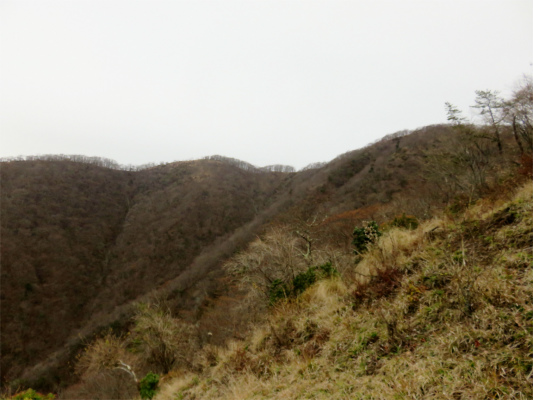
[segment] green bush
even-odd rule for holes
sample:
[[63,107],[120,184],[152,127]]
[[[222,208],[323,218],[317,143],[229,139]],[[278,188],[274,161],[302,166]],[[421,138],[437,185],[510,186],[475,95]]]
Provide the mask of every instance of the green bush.
[[308,270],[299,274],[293,279],[292,286],[292,291],[294,296],[297,296],[305,291],[309,287],[316,282],[317,279],[316,268],[312,267],[309,267]]
[[26,390],[26,391],[18,393],[11,398],[13,400],[51,400],[55,399],[55,395],[54,395],[50,393],[48,395],[44,395],[35,391],[36,390],[34,390],[30,388]]
[[339,274],[336,268],[332,266],[332,262],[327,262],[327,263],[320,266],[318,268],[321,275],[321,278],[330,278]]
[[277,279],[271,284],[269,291],[269,300],[271,306],[283,298],[296,297],[305,291],[309,287],[317,281],[321,279],[328,278],[338,274],[337,270],[332,266],[331,262],[328,262],[320,266],[311,267],[295,276],[292,282],[286,283],[281,280]]
[[281,299],[289,297],[290,290],[284,282],[280,279],[276,279],[271,283],[269,290],[269,305],[273,305]]
[[159,375],[149,372],[139,383],[139,391],[142,399],[152,399],[155,395],[159,382]]
[[391,226],[412,230],[416,229],[419,225],[417,218],[413,216],[407,215],[403,212],[402,216],[395,217],[391,224]]
[[369,221],[364,223],[363,227],[358,228],[356,227],[353,232],[353,239],[352,243],[355,247],[354,251],[356,254],[360,254],[368,250],[368,244],[373,243],[377,240],[378,237],[383,234],[379,231],[379,225],[374,221]]

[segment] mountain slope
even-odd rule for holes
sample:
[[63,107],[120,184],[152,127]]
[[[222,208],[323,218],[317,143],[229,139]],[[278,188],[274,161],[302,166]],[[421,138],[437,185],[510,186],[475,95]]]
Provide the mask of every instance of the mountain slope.
[[198,360],[200,373],[183,370],[171,372],[155,399],[293,399],[306,398],[329,399],[448,399],[495,398],[524,399],[533,397],[533,260],[531,249],[533,238],[533,184],[528,183],[507,202],[484,201],[454,219],[446,217],[430,220],[414,231],[396,228],[388,230],[363,256],[356,268],[359,273],[320,281],[298,297],[282,302],[269,312],[265,322],[257,326],[244,340],[230,342],[226,348],[206,347]]
[[[7,375],[13,366],[15,373],[20,373],[20,366],[27,365],[43,358],[51,349],[64,344],[71,331],[82,324],[85,305],[98,294],[107,252],[113,246],[127,211],[127,200],[131,195],[128,173],[69,162],[34,162],[4,163],[1,168],[2,196],[2,283],[2,372]],[[34,335],[37,328],[40,334]]]
[[[220,344],[244,335],[250,315],[236,307],[245,294],[232,283],[223,268],[225,261],[242,250],[257,236],[277,226],[281,226],[304,253],[312,248],[335,248],[349,255],[353,227],[369,219],[384,222],[404,211],[420,218],[428,218],[448,203],[459,209],[501,183],[499,179],[512,173],[517,156],[510,133],[502,135],[505,152],[503,158],[489,140],[472,144],[448,126],[435,125],[406,134],[395,134],[365,148],[347,153],[324,165],[295,173],[254,169],[250,164],[220,158],[174,163],[137,171],[125,171],[65,160],[46,161],[40,160],[3,162],[0,167],[2,187],[2,242],[2,379],[16,385],[56,390],[78,379],[67,363],[89,339],[110,328],[117,336],[131,328],[135,303],[142,301],[163,303],[177,316],[201,327],[200,341]],[[221,328],[216,335],[207,336],[214,320]],[[45,332],[36,334],[38,326]]]
[[[22,369],[48,357],[56,350],[60,350],[63,360],[66,354],[64,346],[81,328],[86,334],[114,321],[108,317],[115,308],[147,293],[184,272],[200,252],[255,217],[267,204],[282,177],[279,173],[262,172],[256,174],[217,161],[202,161],[169,165],[136,172],[120,171],[68,161],[3,162],[2,169],[2,372],[4,379],[21,376]],[[42,333],[34,335],[37,326]]]

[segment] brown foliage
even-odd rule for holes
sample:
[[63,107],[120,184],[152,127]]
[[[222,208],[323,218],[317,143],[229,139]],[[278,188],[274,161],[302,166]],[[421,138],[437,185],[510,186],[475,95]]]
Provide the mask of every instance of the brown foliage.
[[353,231],[355,227],[361,225],[363,221],[372,220],[377,220],[376,216],[381,210],[383,206],[376,204],[353,210],[348,211],[331,216],[322,222],[321,226],[327,233],[332,243],[345,247],[351,246],[351,242],[353,238]]
[[[20,377],[38,379],[43,371],[31,368],[35,363],[63,382],[70,373],[65,369],[58,373],[51,365],[63,365],[79,343],[75,331],[88,336],[111,325],[117,330],[126,330],[132,313],[127,304],[148,295],[168,301],[171,310],[194,322],[206,315],[201,325],[217,334],[207,320],[209,315],[224,323],[220,340],[245,330],[247,312],[225,315],[226,306],[230,308],[244,295],[228,285],[220,290],[223,263],[275,220],[284,221],[290,234],[278,247],[289,246],[295,255],[267,256],[269,265],[279,263],[290,274],[328,257],[329,247],[345,253],[349,247],[353,228],[360,220],[386,218],[403,211],[427,219],[435,208],[462,196],[471,201],[473,187],[479,193],[495,187],[497,181],[510,172],[509,163],[517,155],[506,151],[503,157],[480,148],[483,158],[464,159],[466,152],[455,146],[457,135],[449,126],[436,125],[386,139],[360,150],[347,153],[320,168],[293,173],[248,171],[246,165],[215,160],[176,163],[135,171],[116,170],[112,163],[99,165],[60,160],[33,160],[4,162],[0,171],[2,183],[1,204],[2,312],[2,378],[7,381]],[[380,278],[383,282],[365,292],[374,297],[386,292],[395,281]],[[504,149],[511,149],[512,133],[501,131]],[[531,171],[531,162],[528,158],[520,171]],[[324,222],[308,226],[318,214],[317,222],[330,215]],[[51,389],[51,382],[40,389]]]
[[173,367],[180,366],[187,366],[191,365],[193,356],[198,349],[198,335],[195,328],[190,324],[172,316],[168,311],[161,307],[148,304],[140,304],[134,320],[134,325],[133,334],[130,339],[134,345],[134,349],[140,353],[145,361],[156,371],[160,371],[165,374],[169,372]]
[[[279,173],[253,173],[216,161],[179,163],[133,172],[109,169],[97,165],[61,160],[48,161],[33,160],[4,162],[0,170],[2,185],[1,201],[2,313],[2,378],[10,380],[24,375],[23,370],[48,357],[65,364],[71,350],[63,345],[68,341],[75,346],[79,339],[70,337],[81,325],[85,335],[91,335],[107,324],[120,328],[125,325],[128,317],[124,310],[113,315],[117,307],[147,293],[187,270],[203,250],[219,244],[238,228],[254,219],[267,205],[273,190],[282,177]],[[233,251],[240,242],[228,242],[223,252],[213,253],[207,267]],[[37,380],[37,373],[28,370],[25,377]],[[193,281],[202,279],[205,271],[192,277]],[[51,390],[51,381],[40,388]],[[247,238],[245,231],[240,237],[241,242]]]
[[385,266],[382,268],[378,268],[373,276],[367,281],[357,283],[355,288],[350,295],[356,306],[365,303],[370,303],[374,300],[392,294],[399,285],[402,274],[400,270],[392,266]]

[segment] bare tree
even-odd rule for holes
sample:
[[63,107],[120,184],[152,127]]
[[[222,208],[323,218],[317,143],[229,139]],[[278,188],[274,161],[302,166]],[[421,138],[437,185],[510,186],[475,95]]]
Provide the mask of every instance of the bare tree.
[[258,293],[268,296],[269,290],[274,281],[279,280],[287,282],[293,279],[299,272],[303,271],[307,268],[307,264],[302,256],[299,238],[290,232],[292,230],[287,227],[278,227],[272,229],[261,238],[257,239],[249,245],[248,249],[238,254],[225,264],[225,269],[239,279],[240,283]]
[[517,90],[515,90],[511,99],[506,102],[507,112],[507,121],[512,127],[514,136],[521,153],[524,153],[524,144],[528,152],[533,152],[533,77],[525,75]]
[[503,150],[501,138],[501,130],[506,118],[508,109],[505,102],[496,91],[484,90],[477,90],[474,108],[479,109],[480,113],[487,125],[491,129],[492,138],[497,144],[499,155],[503,154]]
[[133,343],[138,345],[139,349],[149,364],[165,373],[169,372],[173,366],[181,364],[184,365],[190,364],[194,352],[197,348],[196,333],[192,325],[172,316],[169,311],[160,306],[149,304],[140,304],[134,319],[135,323],[135,327],[133,331]]
[[[126,342],[120,338],[115,336],[109,332],[105,335],[97,339],[85,348],[84,352],[79,357],[76,366],[76,370],[82,377],[82,387],[81,392],[87,398],[110,398],[105,396],[112,396],[117,399],[124,399],[131,398],[137,391],[139,381],[133,367],[138,363],[137,357],[126,349]],[[116,392],[118,387],[121,392]]]

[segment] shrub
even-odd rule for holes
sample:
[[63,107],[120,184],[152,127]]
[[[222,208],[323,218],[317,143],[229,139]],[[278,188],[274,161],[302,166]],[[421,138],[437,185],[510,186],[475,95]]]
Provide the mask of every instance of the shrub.
[[169,311],[157,305],[149,304],[139,304],[134,320],[135,326],[133,330],[132,341],[136,346],[135,350],[139,351],[146,360],[155,368],[166,374],[177,364],[189,364],[197,345],[197,336],[193,326],[186,322],[172,316]]
[[269,305],[273,305],[283,298],[287,298],[290,291],[285,283],[279,279],[275,279],[270,286],[268,294],[269,300]]
[[378,224],[374,221],[363,222],[363,227],[355,228],[353,232],[353,239],[352,243],[356,249],[354,251],[357,255],[368,250],[367,245],[375,242],[379,236],[383,235],[379,230]]
[[370,281],[358,284],[351,294],[351,296],[354,301],[354,306],[367,302],[371,302],[376,299],[388,296],[396,290],[400,286],[401,273],[399,269],[395,267],[385,267],[376,270],[376,275],[372,277]]
[[125,348],[126,344],[122,339],[113,335],[111,331],[107,331],[103,337],[98,338],[86,347],[83,353],[79,355],[76,367],[77,371],[80,375],[84,373],[95,374],[104,370],[112,370],[118,366],[120,360],[129,363],[130,359],[129,355]]
[[332,266],[332,262],[328,262],[324,264],[317,267],[321,275],[321,278],[330,278],[339,274],[336,268]]
[[321,279],[328,278],[338,274],[336,268],[332,266],[331,261],[319,266],[310,267],[305,271],[298,274],[293,278],[291,282],[286,283],[278,279],[272,282],[269,291],[269,302],[271,306],[278,301],[283,298],[295,297],[302,293],[317,281]]
[[305,291],[309,287],[316,282],[317,278],[316,269],[317,268],[311,267],[308,270],[299,274],[293,279],[292,286],[293,296],[297,296]]
[[391,224],[391,226],[413,230],[417,228],[419,224],[419,223],[416,217],[415,217],[404,213],[400,216],[395,217]]
[[159,382],[159,375],[149,372],[139,383],[139,391],[142,399],[152,399],[155,395]]

